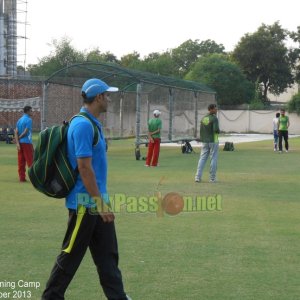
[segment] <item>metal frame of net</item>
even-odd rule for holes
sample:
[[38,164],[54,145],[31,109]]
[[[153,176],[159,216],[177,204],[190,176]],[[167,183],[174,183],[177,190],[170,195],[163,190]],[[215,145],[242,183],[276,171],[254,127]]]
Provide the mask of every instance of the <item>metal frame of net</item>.
[[208,103],[216,103],[215,96],[215,91],[200,83],[173,78],[140,71],[126,69],[115,64],[99,63],[80,63],[62,69],[52,75],[45,81],[43,93],[41,125],[42,129],[63,122],[77,113],[82,105],[82,100],[80,90],[84,82],[90,78],[98,78],[104,81],[109,85],[118,87],[120,91],[116,93],[111,93],[111,102],[107,112],[100,117],[108,139],[135,137],[137,147],[144,142],[143,137],[147,132],[147,123],[154,109],[158,109],[162,112],[161,117],[163,123],[162,136],[162,142],[167,142],[197,137],[198,119],[207,112]]

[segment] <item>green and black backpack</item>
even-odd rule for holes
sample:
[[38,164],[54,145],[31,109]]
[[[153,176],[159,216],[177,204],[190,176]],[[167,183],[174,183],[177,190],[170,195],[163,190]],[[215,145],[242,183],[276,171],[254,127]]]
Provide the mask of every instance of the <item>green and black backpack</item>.
[[58,126],[53,126],[44,130],[39,133],[37,144],[34,153],[33,163],[28,172],[29,177],[31,182],[36,189],[48,196],[56,198],[63,198],[67,196],[75,185],[78,174],[78,169],[73,169],[67,157],[67,136],[69,125],[73,118],[78,117],[83,117],[91,122],[93,126],[94,134],[93,145],[97,145],[99,138],[99,133],[96,125],[90,118],[87,113],[82,112],[72,117],[70,121]]

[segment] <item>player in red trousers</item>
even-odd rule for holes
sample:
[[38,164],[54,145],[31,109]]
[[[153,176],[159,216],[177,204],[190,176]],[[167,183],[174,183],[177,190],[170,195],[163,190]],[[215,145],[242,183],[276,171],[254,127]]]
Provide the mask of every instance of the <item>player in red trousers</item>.
[[26,163],[28,167],[31,167],[33,160],[33,153],[34,151],[32,141],[32,118],[31,120],[32,112],[32,106],[24,106],[24,114],[17,122],[15,133],[15,137],[17,146],[18,154],[18,166],[19,182],[26,182]]
[[153,114],[154,118],[150,119],[148,123],[148,137],[149,141],[148,148],[148,152],[145,166],[149,167],[150,166],[156,167],[158,165],[158,161],[160,149],[161,135],[162,122],[160,118],[159,117],[161,113],[159,110],[154,110]]

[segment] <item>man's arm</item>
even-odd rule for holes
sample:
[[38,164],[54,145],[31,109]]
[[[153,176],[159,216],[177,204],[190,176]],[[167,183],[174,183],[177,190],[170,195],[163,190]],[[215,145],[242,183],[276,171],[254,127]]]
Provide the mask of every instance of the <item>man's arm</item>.
[[[89,194],[95,201],[96,202],[98,211],[104,222],[113,222],[115,217],[113,213],[112,212],[105,212],[103,208],[104,204],[105,205],[103,200],[101,199],[101,195],[98,188],[94,171],[92,167],[92,160],[91,156],[86,158],[79,158],[77,159],[78,169],[82,179],[84,185],[86,189]],[[108,211],[108,206],[106,210],[107,211]]]
[[18,137],[19,140],[25,136],[26,136],[29,131],[28,127],[27,129],[26,127],[24,130]]
[[150,132],[149,130],[148,135],[148,139],[152,144],[154,141],[154,140],[152,136],[152,135],[160,132],[160,129],[157,129],[157,130]]
[[148,131],[148,137],[151,137],[152,140],[152,135],[157,134],[155,133],[160,133],[161,127],[161,122],[157,130],[150,132],[152,131]]
[[148,133],[152,136],[153,134],[160,133],[160,128],[159,128],[156,130]]
[[14,131],[14,136],[16,144],[17,149],[19,152],[20,148],[19,139],[18,135],[18,131],[17,127]]
[[219,134],[220,132],[218,119],[219,118],[215,117],[213,125],[213,128],[214,132]]

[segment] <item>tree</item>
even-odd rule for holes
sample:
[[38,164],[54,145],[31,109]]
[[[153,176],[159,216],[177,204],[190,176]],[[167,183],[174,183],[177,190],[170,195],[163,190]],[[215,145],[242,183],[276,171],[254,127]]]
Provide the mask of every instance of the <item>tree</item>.
[[225,50],[224,46],[221,44],[217,44],[216,42],[209,39],[207,40],[200,42],[199,46],[200,50],[200,55],[212,54],[214,53],[225,54],[224,50]]
[[169,52],[162,53],[162,54],[155,52],[151,53],[143,58],[145,59],[140,59],[140,55],[136,52],[134,52],[121,57],[120,64],[124,67],[137,70],[148,72],[161,75],[170,76],[174,74],[176,70],[175,65]]
[[160,75],[169,76],[176,76],[176,71],[177,69],[170,52],[165,52],[161,54],[156,52],[155,53],[151,53],[143,59],[142,66],[143,70],[146,71],[156,74]]
[[253,84],[247,80],[245,76],[237,65],[229,60],[228,56],[221,54],[213,54],[200,57],[188,74],[185,77],[185,79],[201,82],[213,88],[217,93],[217,100],[219,105],[234,105],[244,103],[249,103],[253,99],[255,88]]
[[289,113],[296,112],[299,116],[300,114],[300,92],[296,94],[292,97],[292,98],[288,103],[288,109]]
[[85,61],[85,57],[84,54],[74,49],[71,45],[71,41],[67,38],[63,38],[61,41],[53,40],[52,44],[54,48],[54,52],[47,56],[40,59],[38,64],[28,66],[28,70],[32,76],[49,76],[55,72],[59,70],[72,64]]
[[224,46],[216,44],[214,41],[209,40],[203,41],[199,43],[199,40],[192,41],[191,38],[183,43],[178,47],[172,50],[172,58],[177,66],[178,70],[178,75],[183,78],[187,73],[193,64],[197,61],[199,57],[206,54],[219,53],[224,53]]
[[262,24],[256,32],[252,34],[246,34],[237,45],[232,54],[233,59],[240,65],[249,80],[254,83],[257,82],[262,86],[262,98],[264,102],[268,102],[267,92],[277,95],[285,91],[286,88],[291,86],[294,81],[292,73],[292,63],[289,56],[289,52],[284,42],[288,35],[287,31],[281,28],[281,27],[277,21],[273,25],[269,26]]
[[121,57],[120,62],[121,66],[128,68],[133,68],[137,67],[140,63],[141,62],[140,58],[140,54],[138,52],[134,51],[133,53],[130,53]]
[[114,63],[119,63],[119,62],[116,56],[110,52],[108,51],[104,53],[100,53],[102,52],[97,48],[92,50],[86,54],[86,61],[91,62],[95,62]]
[[298,26],[296,32],[292,32],[291,31],[290,36],[295,43],[299,43],[299,44],[298,48],[291,49],[290,54],[290,58],[293,63],[294,63],[295,77],[296,82],[300,83],[300,26]]

